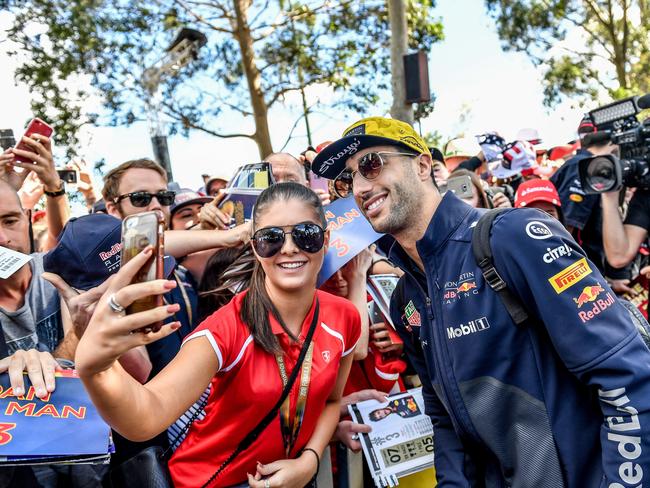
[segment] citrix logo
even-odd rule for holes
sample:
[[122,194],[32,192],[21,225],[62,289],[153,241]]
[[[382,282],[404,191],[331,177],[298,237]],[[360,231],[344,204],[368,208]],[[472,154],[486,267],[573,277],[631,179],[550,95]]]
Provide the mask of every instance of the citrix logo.
[[468,335],[485,330],[490,328],[490,326],[487,317],[481,317],[481,318],[469,321],[465,324],[461,324],[457,327],[448,327],[447,330],[448,339],[452,339]]
[[573,252],[571,248],[567,243],[562,245],[555,248],[547,248],[547,252],[543,256],[543,261],[548,264],[553,262],[561,257],[565,256],[570,257]]

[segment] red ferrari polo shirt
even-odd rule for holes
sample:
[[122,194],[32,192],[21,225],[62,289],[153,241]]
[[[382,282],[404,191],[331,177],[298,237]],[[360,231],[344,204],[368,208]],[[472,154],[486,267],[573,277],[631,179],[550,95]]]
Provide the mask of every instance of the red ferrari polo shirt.
[[[211,476],[242,440],[274,406],[281,394],[283,385],[275,357],[255,344],[248,328],[239,318],[244,292],[235,296],[231,302],[206,319],[184,342],[204,336],[209,340],[219,361],[220,369],[213,379],[205,419],[194,422],[187,437],[170,460],[169,467],[176,487],[199,487]],[[360,320],[357,310],[350,301],[317,290],[320,307],[319,322],[313,337],[314,345],[312,370],[303,422],[291,458],[295,456],[308,442],[335,383],[341,359],[353,351],[360,335]],[[255,473],[257,461],[264,464],[286,458],[280,427],[279,415],[252,445],[235,459],[218,478],[214,486],[228,486],[246,481],[246,473]],[[285,352],[285,363],[289,375],[300,354],[301,343],[292,343],[280,325],[271,317],[272,328]],[[297,379],[290,394],[290,412],[294,418],[300,381]],[[312,320],[315,306],[315,301],[302,326],[301,338],[305,338]]]

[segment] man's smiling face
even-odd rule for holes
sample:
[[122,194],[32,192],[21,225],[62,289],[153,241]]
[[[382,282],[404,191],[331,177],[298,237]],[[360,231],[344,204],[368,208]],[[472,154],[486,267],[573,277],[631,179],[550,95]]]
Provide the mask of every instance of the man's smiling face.
[[[419,156],[415,155],[411,156],[399,155],[393,153],[402,153],[406,150],[399,147],[387,145],[363,149],[346,161],[346,168],[354,172],[353,191],[355,201],[372,226],[377,232],[395,235],[409,227],[412,219],[417,218],[417,186],[419,182],[415,169],[415,162]],[[369,153],[381,153],[381,157],[384,163],[378,176],[371,180],[364,179],[357,171],[360,160]]]

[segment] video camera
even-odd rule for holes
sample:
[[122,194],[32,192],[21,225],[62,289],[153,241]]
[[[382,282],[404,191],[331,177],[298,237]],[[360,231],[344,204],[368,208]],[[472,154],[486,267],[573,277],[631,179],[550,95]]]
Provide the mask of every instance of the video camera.
[[620,157],[613,154],[596,156],[583,159],[579,163],[579,174],[582,187],[585,193],[592,194],[617,191],[624,187],[635,187],[650,188],[650,119],[646,119],[643,123],[639,122],[636,116],[641,110],[650,108],[650,93],[640,97],[631,97],[599,108],[589,112],[591,118],[597,131],[594,135],[602,134],[601,141],[618,145],[620,152]]

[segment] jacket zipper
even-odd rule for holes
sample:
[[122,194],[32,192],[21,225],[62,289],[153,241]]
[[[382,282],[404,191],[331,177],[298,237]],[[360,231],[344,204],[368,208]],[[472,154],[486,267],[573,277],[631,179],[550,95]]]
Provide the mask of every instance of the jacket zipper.
[[[440,379],[440,385],[444,393],[449,408],[447,411],[448,415],[469,434],[468,426],[458,418],[453,411],[452,406],[452,397],[450,395],[449,386],[446,384],[444,370],[441,366],[440,362],[437,360],[438,354],[434,354],[432,358],[433,364],[438,369],[438,376]],[[440,341],[439,337],[435,337],[436,331],[436,327],[433,326],[434,319],[433,306],[431,299],[421,286],[418,280],[409,272],[407,272],[412,280],[416,285],[425,299],[426,310],[428,322],[431,326],[432,334],[430,339],[434,341],[434,348]],[[435,285],[438,290],[440,289],[437,280],[434,280]],[[441,312],[439,317],[442,318]]]
[[[449,403],[449,408],[448,413],[457,423],[462,428],[463,433],[473,438],[473,442],[481,443],[472,426],[466,422],[462,414],[458,415],[453,411],[454,404],[459,403],[451,400],[456,398],[460,399],[460,408],[464,409],[464,403],[457,387],[457,383],[453,375],[452,367],[442,367],[443,362],[450,365],[449,352],[446,346],[444,335],[441,338],[441,332],[444,328],[442,322],[442,307],[436,306],[435,312],[439,318],[439,327],[433,327],[434,342],[436,349],[436,353],[433,358],[435,364],[440,372],[441,384]],[[438,291],[441,289],[436,278],[433,281]],[[440,303],[439,297],[436,296],[436,304]],[[430,299],[429,304],[433,306]],[[435,313],[432,308],[431,313]]]

